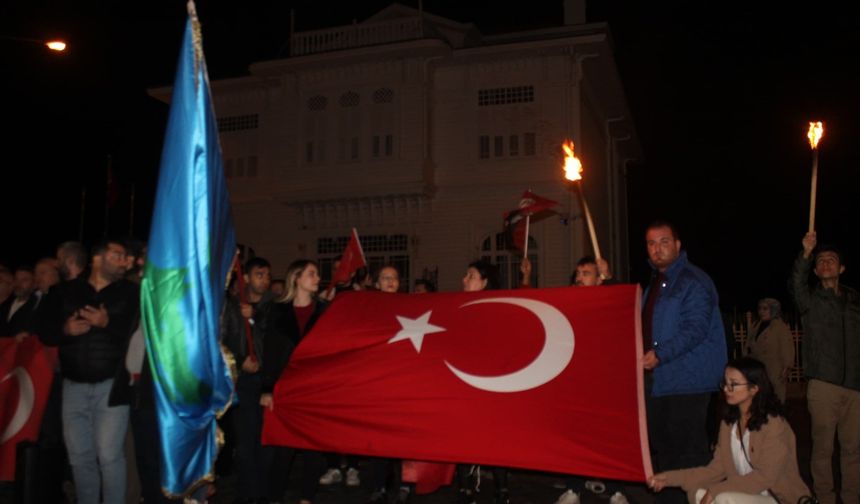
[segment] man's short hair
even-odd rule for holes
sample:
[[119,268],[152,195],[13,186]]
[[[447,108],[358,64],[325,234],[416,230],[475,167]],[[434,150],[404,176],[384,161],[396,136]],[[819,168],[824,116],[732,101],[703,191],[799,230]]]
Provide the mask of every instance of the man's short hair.
[[128,237],[122,242],[126,250],[127,254],[136,258],[141,257],[143,254],[146,247],[146,243],[145,242],[134,237]]
[[110,245],[117,245],[121,247],[125,250],[125,245],[123,241],[118,239],[110,238],[105,238],[100,240],[93,245],[91,249],[91,254],[93,257],[104,254],[108,250]]
[[250,273],[251,270],[255,268],[266,268],[271,269],[270,263],[265,259],[261,257],[253,257],[245,262],[244,269],[244,273]]
[[814,258],[815,257],[816,262],[819,255],[823,253],[828,252],[835,254],[839,260],[839,264],[843,266],[845,265],[844,256],[840,249],[834,245],[830,244],[823,244],[816,247]]
[[75,265],[82,269],[87,266],[87,253],[84,245],[76,241],[66,241],[58,246],[58,255],[62,255],[66,258],[73,258]]
[[415,286],[423,285],[427,291],[428,292],[436,292],[436,288],[432,281],[431,281],[427,279],[420,278],[416,280],[415,281]]
[[674,224],[667,220],[659,219],[654,219],[646,228],[646,234],[649,230],[667,227],[671,232],[674,240],[680,240],[680,235],[677,228]]
[[32,276],[34,273],[34,268],[31,266],[26,264],[24,265],[20,265],[15,268],[15,273],[20,272],[27,272],[31,274]]
[[583,257],[577,262],[576,266],[593,265],[597,266],[596,260],[594,256],[593,256],[588,255]]

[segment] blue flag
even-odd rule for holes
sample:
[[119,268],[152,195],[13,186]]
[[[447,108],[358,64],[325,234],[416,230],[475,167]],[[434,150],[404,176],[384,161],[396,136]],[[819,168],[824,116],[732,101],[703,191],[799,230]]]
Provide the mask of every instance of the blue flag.
[[235,252],[235,235],[222,165],[222,160],[199,27],[193,3],[188,3],[189,14],[179,59],[162,157],[146,265],[141,288],[141,314],[150,366],[154,380],[162,459],[161,481],[164,492],[175,495],[186,494],[202,482],[214,480],[214,464],[217,453],[217,433],[216,418],[228,408],[232,400],[233,382],[219,343],[219,317],[224,303],[225,283]]

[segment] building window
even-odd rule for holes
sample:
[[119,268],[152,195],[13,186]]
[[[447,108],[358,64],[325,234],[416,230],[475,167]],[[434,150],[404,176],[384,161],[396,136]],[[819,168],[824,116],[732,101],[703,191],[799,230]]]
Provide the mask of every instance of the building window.
[[519,152],[519,135],[510,135],[509,140],[509,149],[508,151],[510,156],[518,156]]
[[326,97],[321,95],[317,95],[312,97],[308,99],[307,104],[308,110],[313,111],[322,111],[326,109],[328,101]]
[[490,143],[489,136],[485,135],[479,136],[479,159],[486,159],[490,157]]
[[504,140],[503,136],[494,136],[494,157],[500,157],[504,155]]
[[360,98],[358,94],[354,92],[350,91],[340,96],[339,102],[340,106],[345,108],[348,107],[354,107],[358,106],[360,102]]
[[249,156],[247,159],[247,169],[246,171],[247,177],[252,178],[257,176],[257,156]]
[[229,116],[219,118],[217,119],[218,131],[222,133],[236,131],[251,129],[255,129],[258,127],[259,119],[258,114],[249,114],[245,115]]
[[305,159],[306,163],[310,164],[314,162],[314,143],[311,141],[306,142],[305,154]]
[[503,105],[507,104],[533,102],[534,100],[534,86],[518,86],[512,87],[485,89],[478,90],[478,106],[484,106]]
[[388,134],[386,135],[385,136],[385,157],[389,157],[393,155],[393,135],[389,134]]
[[524,155],[528,156],[532,156],[536,154],[536,137],[535,133],[531,132],[524,134]]
[[372,155],[375,159],[376,158],[380,157],[380,136],[376,135],[375,134],[372,138]]
[[226,159],[224,163],[225,169],[225,174],[227,178],[232,178],[233,176],[233,160],[231,159]]
[[[481,259],[486,260],[496,265],[499,271],[499,284],[502,289],[517,288],[520,284],[520,265],[522,261],[522,252],[514,249],[510,241],[510,235],[506,233],[498,233],[483,240],[481,248]],[[528,236],[529,250],[528,256],[532,266],[531,279],[531,286],[538,287],[538,274],[539,268],[537,251],[538,245],[535,238]]]
[[373,102],[377,104],[392,103],[394,95],[394,91],[388,88],[381,88],[376,90],[373,94]]
[[237,158],[236,161],[235,169],[235,173],[236,177],[244,177],[245,175],[245,158]]
[[350,160],[359,160],[359,137],[352,137],[350,145]]
[[[380,268],[389,264],[396,267],[400,275],[400,292],[408,292],[411,283],[410,258],[408,251],[408,236],[401,234],[393,235],[366,235],[360,237],[362,246],[371,276],[375,276]],[[350,236],[339,236],[337,237],[322,237],[317,240],[317,246],[318,262],[320,266],[321,284],[325,285],[330,282],[334,272],[334,259],[343,252],[349,240]]]

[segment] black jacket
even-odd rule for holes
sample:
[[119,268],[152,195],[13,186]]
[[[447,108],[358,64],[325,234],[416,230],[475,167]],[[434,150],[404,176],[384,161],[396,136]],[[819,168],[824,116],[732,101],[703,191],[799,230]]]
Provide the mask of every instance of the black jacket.
[[273,303],[269,312],[269,319],[267,323],[267,332],[265,336],[265,349],[263,357],[262,376],[262,393],[272,393],[275,384],[289,361],[291,354],[302,338],[313,326],[325,309],[328,304],[320,300],[317,300],[312,314],[303,333],[300,332],[292,302],[284,303]]
[[[124,279],[114,282],[97,292],[84,277],[54,286],[42,302],[34,328],[45,343],[58,345],[61,368],[64,378],[77,382],[94,383],[114,378],[119,367],[123,365],[129,338],[138,320],[139,306],[139,286]],[[63,333],[63,326],[68,318],[87,305],[96,307],[105,304],[110,319],[106,328],[93,327],[88,333],[72,337]]]
[[[242,364],[249,355],[247,341],[247,335],[243,318],[241,314],[239,300],[238,298],[232,298],[227,301],[222,320],[222,341],[235,357],[237,369],[240,373]],[[251,326],[255,352],[257,356],[258,361],[262,362],[265,349],[265,337],[267,330],[267,325],[270,320],[268,314],[273,304],[273,297],[272,293],[266,293],[254,307]]]
[[27,300],[13,315],[11,319],[7,318],[16,297],[13,295],[0,305],[0,337],[13,337],[21,332],[29,332],[31,329],[31,324],[39,298],[35,293],[32,293]]

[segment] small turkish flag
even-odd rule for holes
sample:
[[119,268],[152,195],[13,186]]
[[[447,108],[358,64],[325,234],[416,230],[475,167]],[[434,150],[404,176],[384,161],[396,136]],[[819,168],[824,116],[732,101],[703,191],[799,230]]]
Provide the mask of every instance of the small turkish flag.
[[15,476],[16,443],[27,440],[33,441],[37,439],[44,410],[53,378],[53,371],[56,360],[56,349],[43,346],[36,337],[31,336],[18,343],[12,338],[0,338],[0,481],[13,481]]
[[[503,216],[505,229],[509,234],[510,238],[510,242],[517,250],[524,250],[526,241],[526,218],[534,216],[552,208],[558,205],[558,202],[539,196],[532,192],[527,190],[523,194],[519,203],[518,208],[507,212]],[[539,220],[535,217],[533,221]]]
[[362,292],[336,299],[297,348],[274,390],[274,410],[265,412],[263,442],[320,450],[419,460],[473,463],[577,474],[613,479],[643,481],[651,472],[644,413],[642,356],[638,285],[433,294],[423,296]]
[[333,275],[330,288],[340,283],[348,282],[355,271],[361,267],[366,266],[366,260],[355,228],[353,228],[350,239],[341,256],[338,268]]

